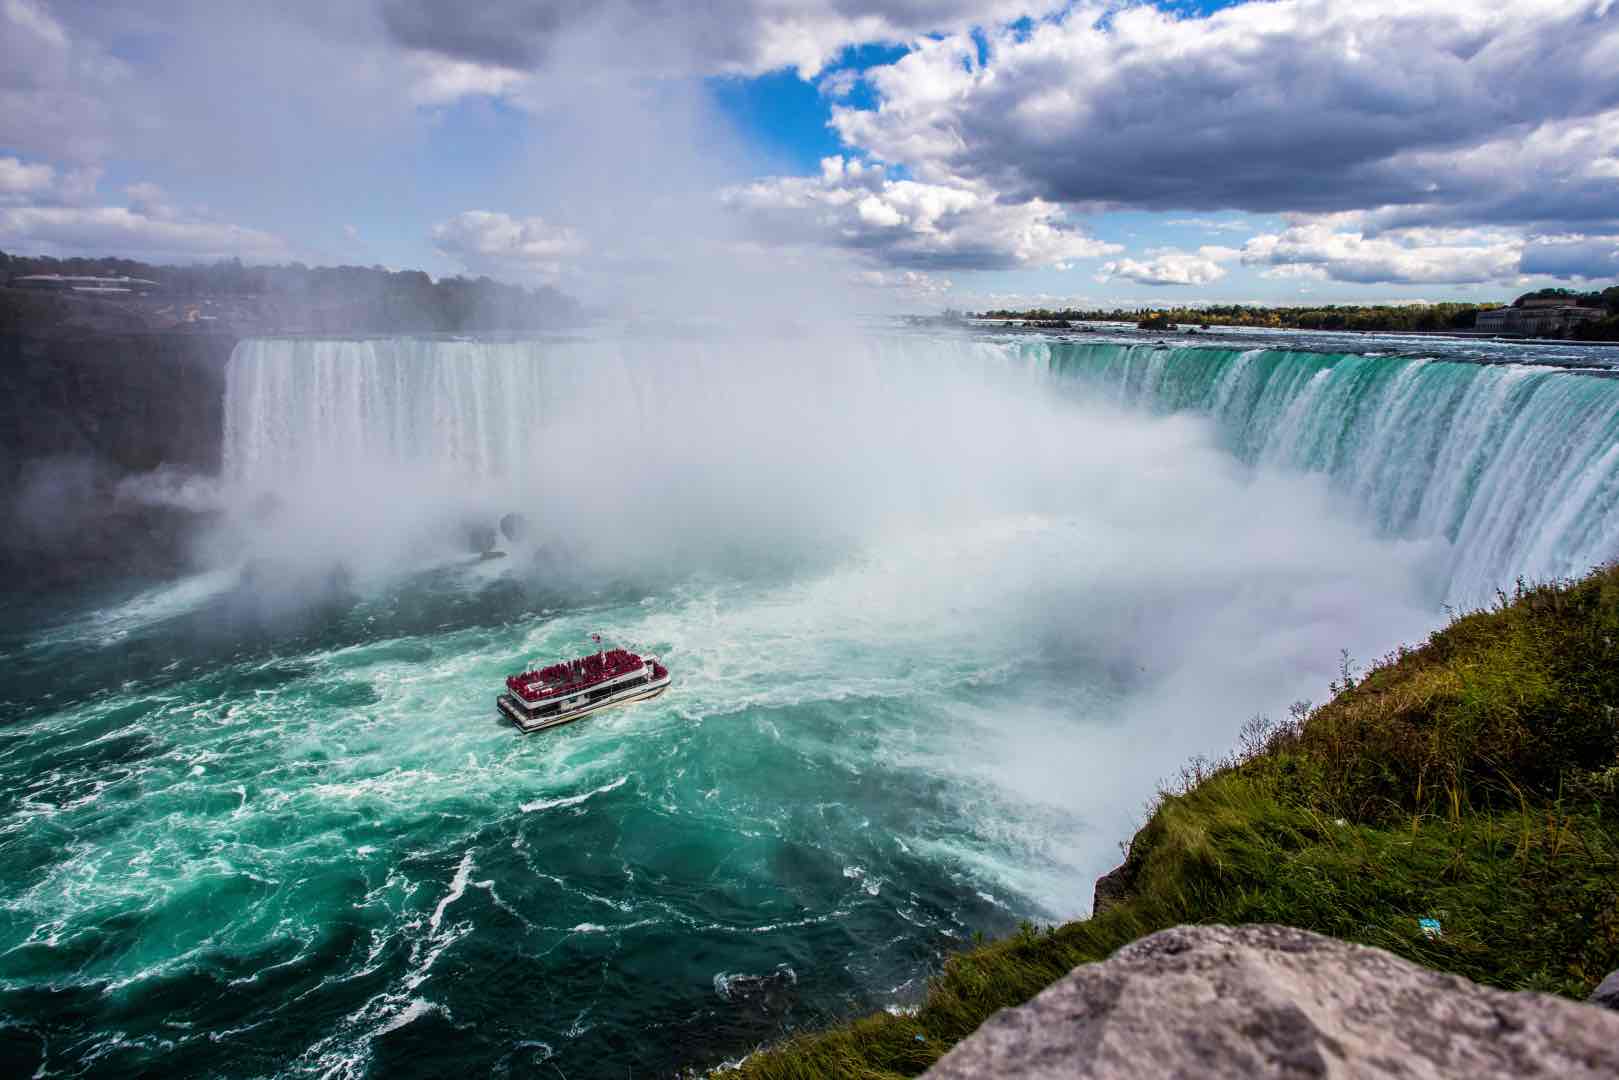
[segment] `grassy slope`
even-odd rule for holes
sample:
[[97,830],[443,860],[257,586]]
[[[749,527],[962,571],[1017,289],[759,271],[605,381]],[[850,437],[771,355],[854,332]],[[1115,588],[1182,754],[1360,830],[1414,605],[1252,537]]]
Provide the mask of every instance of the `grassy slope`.
[[[1619,566],[1574,583],[1520,589],[1491,610],[1460,617],[1420,648],[1391,655],[1358,683],[1339,687],[1333,700],[1279,725],[1251,725],[1242,749],[1224,762],[1193,764],[1180,791],[1167,793],[1131,847],[1134,898],[1093,919],[1017,935],[951,958],[914,1017],[879,1014],[794,1039],[748,1058],[739,1071],[747,1078],[895,1077],[917,1075],[997,1009],[1025,1001],[1078,963],[1100,960],[1143,934],[1182,923],[1280,922],[1375,946],[1492,986],[1586,996],[1619,956]],[[1443,938],[1425,940],[1416,921],[1426,915],[1442,920]]]

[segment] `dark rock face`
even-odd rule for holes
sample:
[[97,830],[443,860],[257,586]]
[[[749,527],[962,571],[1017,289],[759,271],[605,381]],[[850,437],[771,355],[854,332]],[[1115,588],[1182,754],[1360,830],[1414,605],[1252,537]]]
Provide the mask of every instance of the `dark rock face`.
[[1615,1010],[1619,1010],[1619,971],[1614,971],[1608,975],[1593,993],[1589,999],[1591,1003]]
[[1127,902],[1135,895],[1135,882],[1144,860],[1138,850],[1139,833],[1131,841],[1126,851],[1125,862],[1096,880],[1094,888],[1092,918],[1114,907]]
[[175,332],[52,337],[0,336],[0,485],[8,486],[24,461],[69,456],[91,458],[122,472],[141,472],[168,465],[216,474],[222,448],[225,372],[236,341],[235,336]]
[[1003,1077],[1031,1080],[1175,1077],[1310,1078],[1319,1077],[1464,1077],[1471,1080],[1532,1078],[1590,1080],[1619,1076],[1619,1015],[1546,995],[1498,991],[1421,967],[1384,952],[1289,928],[1274,926],[1172,928],[1126,946],[1104,963],[1082,965],[1022,1007],[1000,1011],[925,1074],[933,1080]]
[[0,570],[17,589],[46,590],[125,575],[166,577],[187,560],[191,535],[210,518],[197,508],[143,502],[122,485],[127,478],[162,470],[183,474],[217,475],[220,465],[226,368],[237,339],[227,334],[173,333],[0,334],[0,507],[7,524],[0,532]]
[[1096,880],[1094,887],[1092,917],[1099,915],[1111,908],[1127,902],[1132,895],[1130,868],[1128,864],[1123,864]]

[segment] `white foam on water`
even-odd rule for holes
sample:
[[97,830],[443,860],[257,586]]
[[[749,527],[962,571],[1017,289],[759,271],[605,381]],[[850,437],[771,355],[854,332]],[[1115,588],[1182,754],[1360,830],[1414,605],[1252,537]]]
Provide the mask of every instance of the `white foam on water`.
[[581,805],[598,795],[616,790],[624,785],[628,780],[628,776],[622,776],[604,785],[577,795],[532,801],[520,804],[519,809],[524,813],[533,813],[546,810],[571,807]]
[[469,850],[463,857],[458,866],[447,893],[439,902],[429,920],[429,929],[436,934],[445,911],[450,905],[462,897],[468,884],[473,863],[473,853]]

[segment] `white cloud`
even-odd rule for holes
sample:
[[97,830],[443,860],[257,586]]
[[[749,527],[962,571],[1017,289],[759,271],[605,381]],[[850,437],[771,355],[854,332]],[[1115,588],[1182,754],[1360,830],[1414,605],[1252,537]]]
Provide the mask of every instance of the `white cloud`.
[[180,212],[168,203],[166,193],[159,185],[149,182],[139,182],[126,187],[125,191],[129,201],[129,209],[134,213],[157,220],[174,220],[180,217]]
[[1508,281],[1517,276],[1524,242],[1520,236],[1503,230],[1412,228],[1372,235],[1354,226],[1360,215],[1342,216],[1298,223],[1280,232],[1251,237],[1240,252],[1244,264],[1263,267],[1262,276],[1276,278],[1302,277],[1351,283],[1454,284]]
[[38,197],[45,193],[55,180],[55,168],[45,163],[27,163],[15,157],[0,157],[0,200],[9,200],[21,197]]
[[510,272],[551,277],[560,273],[565,260],[586,251],[586,244],[577,231],[567,226],[552,224],[539,217],[515,218],[505,213],[473,210],[463,212],[433,227],[431,236],[437,250],[474,272]]
[[868,288],[882,290],[898,294],[904,298],[915,300],[938,298],[950,293],[954,286],[952,280],[919,271],[892,271],[866,270],[855,274],[855,283]]
[[934,183],[891,179],[884,167],[835,156],[824,159],[819,177],[774,177],[727,189],[721,196],[726,204],[749,217],[756,226],[777,239],[813,242],[863,253],[885,265],[918,269],[988,269],[1022,267],[1066,266],[1069,261],[1117,253],[1120,247],[1096,240],[1068,224],[1062,208],[1040,199],[1008,203],[981,185]]
[[119,255],[158,260],[170,259],[189,260],[241,257],[244,261],[274,261],[288,258],[288,247],[274,234],[235,225],[193,220],[177,220],[155,217],[130,207],[28,207],[0,208],[0,247],[33,253],[65,255]]
[[465,97],[481,95],[498,98],[520,87],[526,78],[523,72],[502,66],[448,58],[426,51],[414,50],[408,54],[408,66],[414,75],[410,90],[412,102],[419,105],[447,105]]
[[1224,263],[1242,256],[1238,249],[1209,245],[1199,248],[1197,252],[1168,251],[1153,253],[1147,262],[1128,258],[1104,263],[1097,276],[1098,281],[1105,282],[1115,278],[1123,278],[1145,285],[1203,285],[1219,280],[1228,274]]

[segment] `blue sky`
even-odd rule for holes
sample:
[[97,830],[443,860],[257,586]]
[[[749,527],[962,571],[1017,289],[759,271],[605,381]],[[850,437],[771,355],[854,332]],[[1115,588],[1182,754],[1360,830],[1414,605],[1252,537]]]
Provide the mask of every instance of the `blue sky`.
[[1604,285],[1619,273],[1619,9],[1600,0],[1526,0],[1509,12],[1486,0],[1282,0],[1261,4],[1067,4],[1049,0],[740,0],[731,7],[497,0],[472,8],[442,0],[370,0],[334,9],[306,0],[272,6],[178,0],[156,13],[76,0],[5,0],[0,6],[0,250],[57,254],[121,254],[156,260],[362,262],[557,284],[588,299],[621,299],[658,266],[665,282],[709,275],[751,281],[761,260],[849,288],[849,303],[864,307],[1492,299],[1542,285]]

